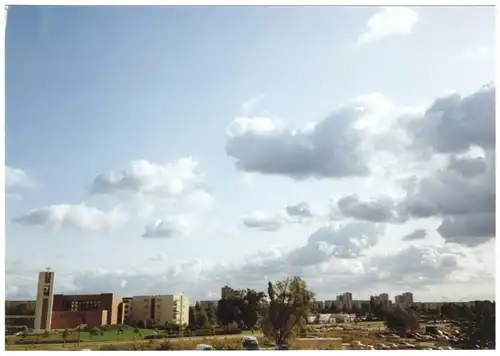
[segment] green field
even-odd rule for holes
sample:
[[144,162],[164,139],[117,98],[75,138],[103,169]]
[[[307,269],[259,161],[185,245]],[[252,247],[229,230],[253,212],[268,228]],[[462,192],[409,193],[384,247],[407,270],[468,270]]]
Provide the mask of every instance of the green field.
[[[145,336],[155,334],[156,332],[150,329],[139,329],[139,333],[135,333],[133,329],[124,329],[122,334],[117,335],[117,330],[112,330],[104,331],[102,335],[90,335],[90,333],[85,331],[80,331],[80,342],[101,342],[114,341],[143,339]],[[62,336],[62,332],[52,332],[45,337],[42,335],[37,335],[31,334],[24,338],[21,336],[8,337],[8,339],[21,340],[57,340],[61,342],[65,342]],[[74,339],[78,339],[78,331],[74,330],[70,330],[67,339],[69,340]]]

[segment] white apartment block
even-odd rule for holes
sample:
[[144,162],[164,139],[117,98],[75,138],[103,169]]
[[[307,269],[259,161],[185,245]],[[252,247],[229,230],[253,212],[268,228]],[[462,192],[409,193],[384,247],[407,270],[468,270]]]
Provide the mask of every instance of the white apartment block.
[[189,324],[189,300],[187,296],[181,295],[157,295],[153,296],[133,296],[128,303],[128,322],[137,322],[141,321],[146,325],[164,325],[167,323],[171,323],[179,325],[185,325]]

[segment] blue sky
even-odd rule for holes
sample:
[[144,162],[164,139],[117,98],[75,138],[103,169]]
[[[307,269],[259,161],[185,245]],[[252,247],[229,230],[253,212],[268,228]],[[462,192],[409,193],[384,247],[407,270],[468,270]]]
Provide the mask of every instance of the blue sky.
[[[365,7],[225,7],[13,7],[9,9],[6,39],[6,218],[7,298],[31,297],[35,291],[35,271],[50,265],[57,271],[60,292],[116,291],[121,295],[183,291],[198,299],[214,297],[223,283],[265,289],[266,279],[292,273],[303,275],[323,299],[348,290],[364,297],[371,291],[397,293],[411,288],[424,299],[461,292],[447,292],[446,279],[492,273],[494,236],[437,232],[448,216],[444,211],[395,223],[362,216],[337,204],[342,198],[356,193],[361,202],[384,196],[408,202],[410,193],[401,188],[400,177],[411,172],[416,177],[432,177],[447,161],[476,150],[490,164],[491,145],[475,138],[462,150],[439,150],[436,141],[458,140],[457,127],[434,140],[421,140],[427,129],[412,137],[422,152],[434,149],[431,159],[421,162],[405,144],[401,118],[409,115],[423,121],[429,118],[421,113],[437,98],[455,91],[466,97],[493,80],[494,8],[403,8],[388,10]],[[395,257],[413,255],[416,273],[427,273],[422,264],[433,260],[431,272],[418,286],[396,276],[391,283],[368,274],[379,268],[379,276],[405,271],[406,265],[387,272],[376,261],[388,254]],[[358,223],[370,229],[377,226],[376,242],[365,242],[368,232],[356,232],[356,256],[343,256],[350,239],[343,227]],[[332,124],[316,135],[292,131],[323,120],[340,107],[346,108]],[[370,174],[353,174],[348,165],[362,158],[358,145],[370,145]],[[327,259],[312,255],[309,263],[295,261],[294,253],[304,257],[312,239],[328,245]],[[351,132],[348,110],[360,106],[366,110],[360,131]],[[427,238],[403,242],[402,237],[419,229],[427,230]],[[493,293],[487,278],[476,290],[485,297]],[[286,213],[286,208],[301,203],[312,212]],[[308,238],[326,226],[330,227],[328,238]],[[304,154],[303,144],[326,148]],[[443,281],[429,280],[429,275],[442,273]],[[357,145],[347,141],[361,132]],[[458,241],[465,235],[478,243]],[[474,137],[487,137],[487,127]],[[354,274],[360,283],[346,283]],[[377,154],[392,154],[392,162]],[[189,157],[197,163],[195,170],[188,162]],[[467,177],[463,184],[478,185]],[[139,159],[132,170],[122,171]],[[313,137],[322,137],[322,146]]]

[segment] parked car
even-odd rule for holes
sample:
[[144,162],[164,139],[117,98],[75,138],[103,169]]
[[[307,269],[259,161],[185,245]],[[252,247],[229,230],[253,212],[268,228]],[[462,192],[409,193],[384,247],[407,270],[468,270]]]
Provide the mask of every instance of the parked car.
[[242,341],[242,345],[245,349],[250,350],[259,350],[259,344],[257,338],[253,336],[243,336]]
[[199,344],[196,346],[196,350],[199,351],[213,351],[213,347],[211,345],[205,344]]
[[291,346],[287,344],[282,344],[284,345],[277,345],[275,346],[275,350],[292,350]]

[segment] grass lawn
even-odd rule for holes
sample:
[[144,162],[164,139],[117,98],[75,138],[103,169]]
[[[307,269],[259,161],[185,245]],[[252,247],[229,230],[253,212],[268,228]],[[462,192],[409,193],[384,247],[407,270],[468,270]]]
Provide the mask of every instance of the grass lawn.
[[382,321],[362,321],[358,323],[358,325],[363,326],[384,326],[384,322]]
[[[80,331],[80,342],[101,342],[112,341],[129,340],[142,339],[146,336],[156,333],[154,330],[146,329],[139,329],[140,333],[136,334],[133,329],[124,329],[123,334],[117,335],[117,330],[112,330],[104,331],[103,335],[95,335],[91,336],[88,332]],[[24,340],[36,340],[38,336],[39,340],[58,340],[62,343],[64,340],[62,336],[62,332],[54,332],[49,334],[46,338],[41,335],[28,335]],[[78,339],[78,331],[70,330],[67,339]],[[23,340],[22,336],[15,336],[13,340]],[[42,346],[45,348],[45,345]]]

